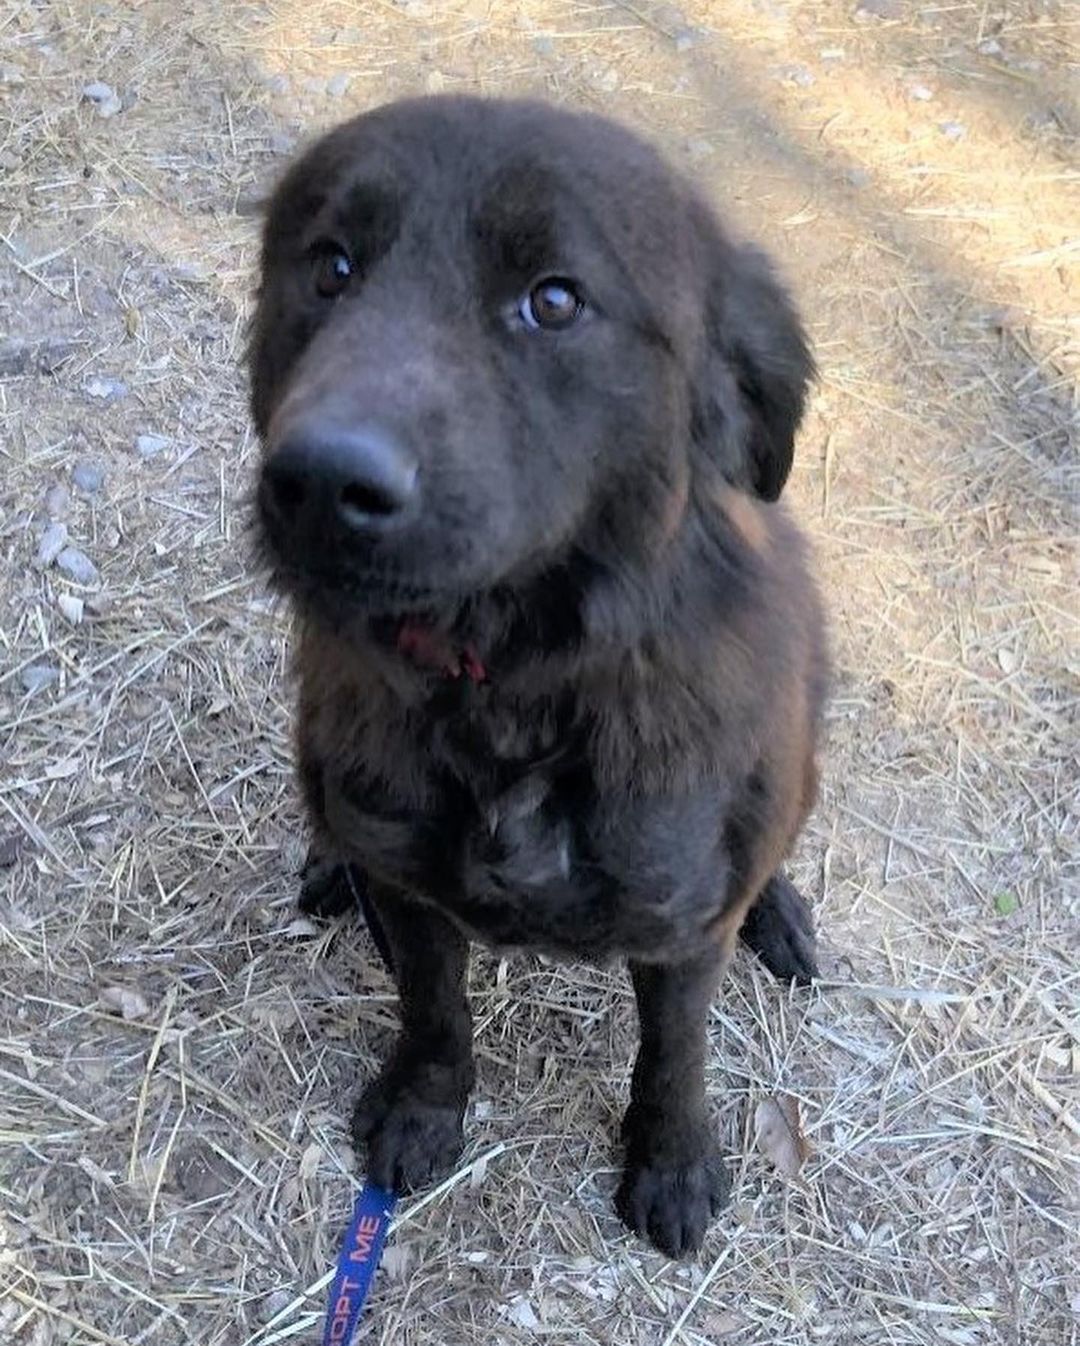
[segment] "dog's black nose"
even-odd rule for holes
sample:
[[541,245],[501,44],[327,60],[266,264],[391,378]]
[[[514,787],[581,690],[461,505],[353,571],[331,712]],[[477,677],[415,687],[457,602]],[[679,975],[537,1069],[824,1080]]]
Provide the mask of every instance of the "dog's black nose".
[[292,430],[272,453],[263,467],[263,487],[268,505],[284,525],[332,526],[335,522],[353,532],[377,535],[399,522],[414,507],[419,490],[416,460],[387,432],[373,427],[345,428],[313,425]]

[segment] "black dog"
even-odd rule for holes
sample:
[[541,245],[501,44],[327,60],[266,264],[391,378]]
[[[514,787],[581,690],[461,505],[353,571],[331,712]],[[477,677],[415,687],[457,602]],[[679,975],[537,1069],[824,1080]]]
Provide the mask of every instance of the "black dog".
[[364,880],[399,982],[403,1031],[394,1057],[360,1101],[354,1124],[375,1181],[403,1188],[425,1182],[456,1159],[474,1071],[465,979],[469,938],[581,958],[628,958],[642,1023],[617,1206],[626,1222],[672,1255],[697,1248],[728,1187],[704,1100],[705,1020],[718,977],[740,931],[778,976],[805,979],[814,973],[812,932],[804,902],[778,871],[815,797],[815,745],[824,689],[823,624],[797,532],[775,502],[788,475],[811,362],[795,312],[758,251],[733,245],[703,202],[640,140],[605,120],[536,103],[438,97],[389,105],[339,127],[289,170],[269,206],[251,358],[254,415],[265,449],[258,494],[259,535],[276,582],[298,613],[299,775],[315,835],[306,891],[308,908],[334,908],[351,880]]

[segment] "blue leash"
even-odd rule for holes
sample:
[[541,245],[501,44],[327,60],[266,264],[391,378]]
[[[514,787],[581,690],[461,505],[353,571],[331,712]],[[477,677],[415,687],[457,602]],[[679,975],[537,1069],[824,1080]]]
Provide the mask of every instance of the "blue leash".
[[371,1184],[366,1184],[357,1199],[353,1214],[342,1244],[335,1275],[329,1290],[323,1346],[347,1346],[351,1343],[380,1260],[397,1199],[393,1193]]
[[[352,1218],[343,1240],[334,1278],[329,1288],[323,1346],[350,1346],[380,1260],[397,1200],[395,1194],[368,1182],[357,1199]],[[346,866],[346,877],[351,890],[362,910],[379,953],[392,977],[394,972],[394,962],[388,941],[361,874],[352,866]]]

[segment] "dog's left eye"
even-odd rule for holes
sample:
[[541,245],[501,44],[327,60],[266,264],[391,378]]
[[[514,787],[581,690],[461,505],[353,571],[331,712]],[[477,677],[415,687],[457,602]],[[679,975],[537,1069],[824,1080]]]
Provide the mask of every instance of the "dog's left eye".
[[585,307],[584,302],[571,281],[561,278],[549,278],[538,283],[521,299],[519,306],[519,313],[526,326],[532,329],[561,330],[567,328],[579,318]]
[[323,298],[334,298],[346,288],[353,274],[353,266],[347,254],[337,246],[318,250],[312,259],[313,274],[316,291]]

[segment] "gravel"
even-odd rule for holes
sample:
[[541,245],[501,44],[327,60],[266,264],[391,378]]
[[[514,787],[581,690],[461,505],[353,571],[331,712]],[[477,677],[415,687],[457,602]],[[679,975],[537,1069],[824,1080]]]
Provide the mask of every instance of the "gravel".
[[55,521],[66,515],[70,507],[71,499],[71,494],[66,485],[57,482],[49,488],[45,495],[44,508],[49,519]]
[[123,106],[120,98],[109,84],[102,81],[93,81],[83,87],[82,95],[85,100],[93,104],[101,117],[106,118],[111,118],[121,111]]
[[135,442],[136,451],[142,458],[152,458],[170,447],[173,441],[170,437],[153,433],[145,433],[137,436]]
[[118,401],[127,396],[128,392],[127,384],[123,380],[104,376],[94,376],[83,383],[83,390],[91,399],[108,402]]
[[863,19],[902,20],[905,16],[906,9],[904,0],[860,0],[855,9],[855,18]]
[[66,593],[59,596],[57,600],[57,606],[61,614],[70,625],[77,626],[82,622],[84,615],[84,601],[76,595]]
[[76,583],[89,586],[97,583],[99,579],[97,568],[86,554],[78,548],[66,547],[55,557],[55,562],[59,570]]
[[56,665],[48,663],[34,663],[23,668],[20,675],[22,686],[27,693],[34,693],[58,681],[59,677],[59,670]]
[[40,538],[35,559],[37,566],[43,569],[49,567],[56,561],[66,545],[68,537],[68,531],[66,525],[61,522],[51,522],[45,527]]
[[72,481],[75,487],[84,494],[93,495],[100,491],[105,482],[105,469],[101,464],[85,459],[76,463],[72,471]]

